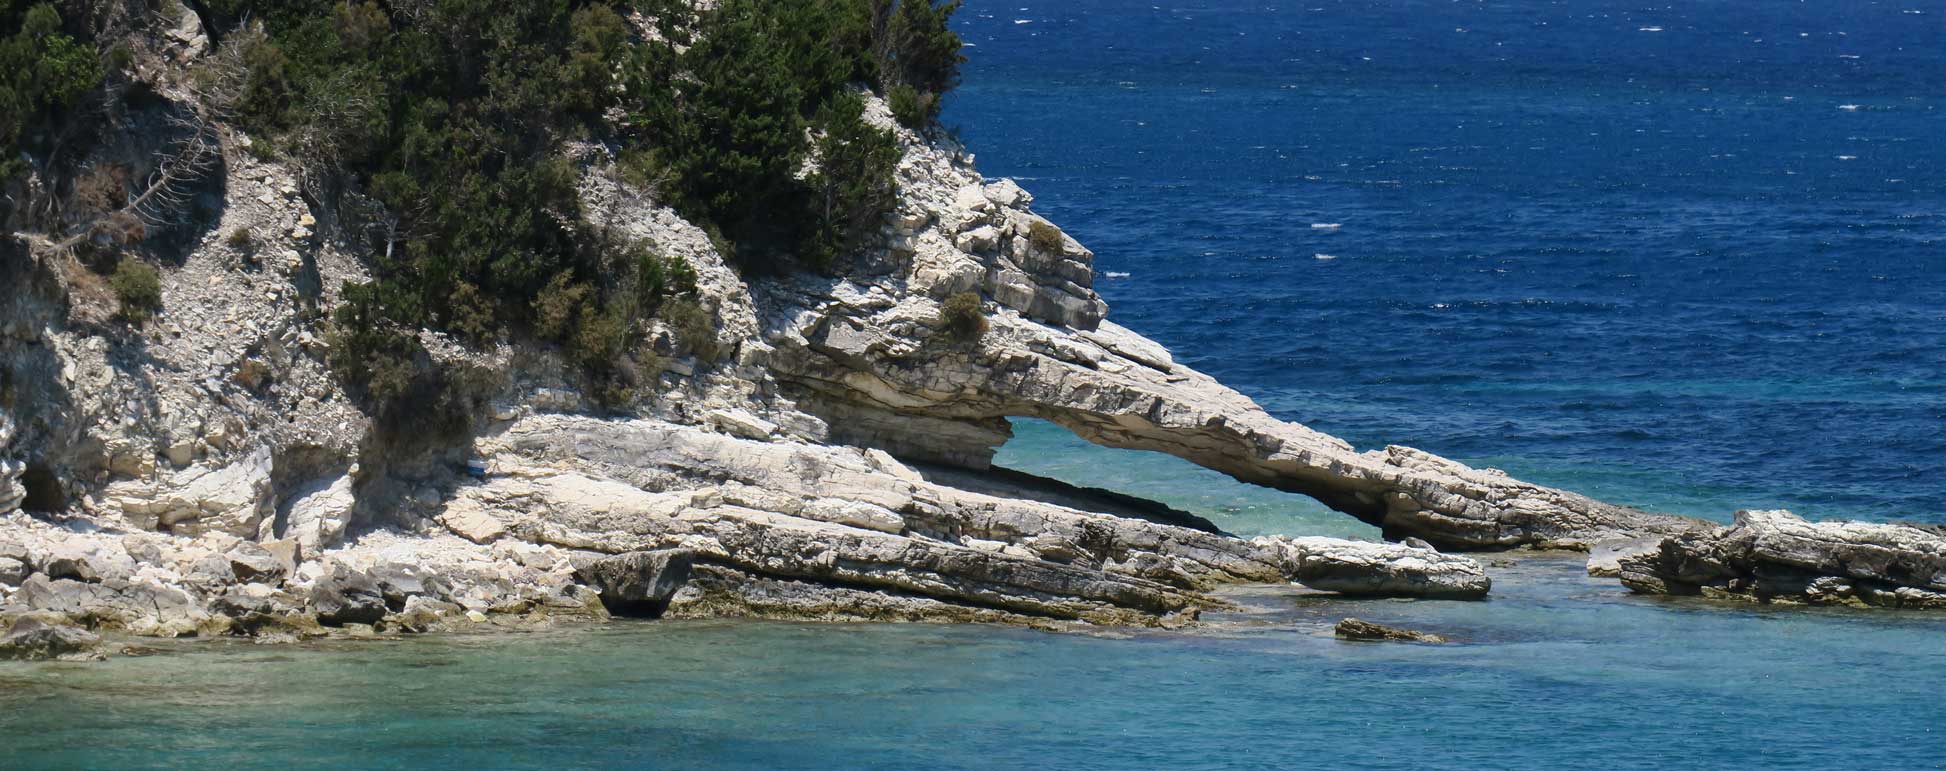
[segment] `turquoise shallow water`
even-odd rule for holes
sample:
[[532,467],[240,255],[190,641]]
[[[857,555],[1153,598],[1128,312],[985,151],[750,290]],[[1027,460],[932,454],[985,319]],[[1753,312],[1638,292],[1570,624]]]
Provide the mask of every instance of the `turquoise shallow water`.
[[[192,645],[189,652],[89,665],[0,664],[0,730],[8,768],[870,768],[1250,769],[1255,768],[1946,768],[1945,618],[1829,611],[1789,612],[1645,600],[1578,575],[1578,560],[1526,556],[1518,567],[1497,569],[1495,599],[1482,603],[1347,601],[1265,594],[1241,596],[1254,610],[1198,634],[1145,633],[1105,638],[974,627],[639,621],[576,631],[292,647]],[[1345,614],[1441,631],[1460,639],[1448,646],[1343,643],[1323,635]]]

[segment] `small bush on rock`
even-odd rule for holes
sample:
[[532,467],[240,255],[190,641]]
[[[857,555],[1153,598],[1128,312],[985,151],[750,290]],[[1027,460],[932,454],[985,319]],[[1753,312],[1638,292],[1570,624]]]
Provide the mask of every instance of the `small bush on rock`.
[[145,322],[161,309],[161,296],[158,270],[134,258],[124,258],[109,281],[119,303],[119,315],[129,322],[139,324]]
[[931,118],[931,106],[935,99],[918,91],[909,85],[899,84],[889,90],[887,96],[889,107],[896,120],[903,126],[918,131],[926,128]]
[[973,292],[961,292],[950,296],[942,304],[940,315],[940,325],[954,342],[968,343],[976,341],[984,335],[988,327],[980,296]]
[[665,303],[657,314],[671,328],[682,348],[706,362],[714,362],[721,354],[715,331],[715,320],[712,313],[692,299],[680,298]]
[[1036,220],[1029,226],[1029,243],[1038,254],[1049,256],[1058,256],[1063,253],[1065,246],[1065,241],[1061,230],[1049,223]]

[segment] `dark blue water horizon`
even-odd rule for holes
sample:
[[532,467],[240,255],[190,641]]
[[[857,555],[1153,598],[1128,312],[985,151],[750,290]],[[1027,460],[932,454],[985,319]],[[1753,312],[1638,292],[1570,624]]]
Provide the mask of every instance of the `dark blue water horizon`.
[[[1946,6],[1911,2],[1808,4],[1693,3],[1660,7],[1602,0],[1515,3],[1376,0],[1170,4],[1081,0],[1022,8],[972,3],[960,15],[969,55],[964,84],[946,111],[988,175],[1020,178],[1044,213],[1098,252],[1098,284],[1116,321],[1148,335],[1283,416],[1341,436],[1364,448],[1404,443],[1622,503],[1724,519],[1736,508],[1785,506],[1814,517],[1946,521],[1946,377],[1946,80]],[[1035,467],[1031,447],[1002,458]],[[1028,444],[1051,441],[1029,426]]]

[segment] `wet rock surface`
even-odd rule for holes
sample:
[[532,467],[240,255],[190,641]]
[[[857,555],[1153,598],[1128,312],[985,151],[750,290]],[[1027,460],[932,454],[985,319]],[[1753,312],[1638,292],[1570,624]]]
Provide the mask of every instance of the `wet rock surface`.
[[662,614],[677,591],[688,581],[694,562],[694,552],[680,549],[633,552],[595,560],[576,571],[576,576],[598,591],[604,605],[612,614],[655,617]]
[[91,661],[104,658],[100,637],[85,630],[70,626],[52,624],[33,618],[25,618],[14,623],[4,635],[0,635],[0,659],[25,660],[34,661],[45,660]]
[[1665,538],[1654,547],[1619,559],[1619,579],[1629,589],[1643,594],[1690,595],[1760,602],[1916,609],[1946,609],[1946,533],[1935,527],[1851,522],[1809,522],[1787,511],[1739,511],[1733,524],[1708,533]]
[[1430,643],[1444,643],[1448,641],[1444,636],[1423,632],[1387,626],[1355,618],[1345,618],[1334,626],[1334,635],[1340,639],[1359,641],[1384,641]]

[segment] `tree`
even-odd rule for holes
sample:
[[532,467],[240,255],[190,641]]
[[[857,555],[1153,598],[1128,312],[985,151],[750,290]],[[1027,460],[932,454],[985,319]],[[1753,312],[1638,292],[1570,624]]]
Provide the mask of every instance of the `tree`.
[[827,102],[817,119],[816,171],[807,178],[813,228],[803,248],[810,260],[823,265],[841,253],[857,246],[895,205],[897,190],[894,173],[901,154],[895,136],[864,121],[864,101],[856,94],[846,93]]
[[882,24],[877,46],[884,85],[889,92],[903,85],[915,93],[902,99],[921,108],[928,123],[937,118],[943,96],[959,84],[959,66],[966,60],[961,52],[962,40],[950,29],[950,17],[961,7],[961,0],[935,4],[934,0],[890,0],[875,0],[874,18]]

